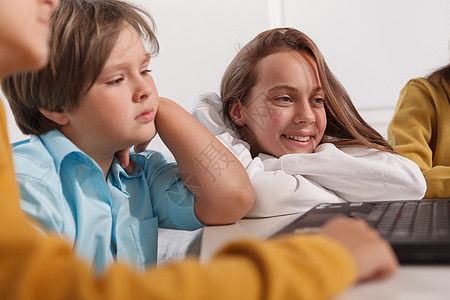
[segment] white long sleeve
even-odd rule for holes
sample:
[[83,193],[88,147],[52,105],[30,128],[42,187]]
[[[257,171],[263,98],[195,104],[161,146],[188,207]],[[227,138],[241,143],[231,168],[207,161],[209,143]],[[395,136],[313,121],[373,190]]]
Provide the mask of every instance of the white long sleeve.
[[[291,175],[301,174],[306,178],[315,182],[328,189],[332,190],[343,199],[353,202],[358,201],[390,200],[421,199],[426,191],[426,183],[420,169],[414,162],[399,155],[389,153],[366,147],[355,147],[337,148],[332,144],[326,143],[318,146],[314,154],[293,154],[285,155],[277,159],[280,163],[280,169]],[[265,168],[270,169],[268,161]]]
[[319,145],[314,153],[308,154],[289,154],[278,158],[265,154],[260,154],[257,158],[252,158],[247,143],[239,139],[236,133],[231,128],[227,127],[221,112],[221,100],[215,93],[206,93],[195,98],[189,103],[188,110],[208,129],[237,156],[246,169],[255,191],[256,199],[255,204],[246,217],[261,217],[304,212],[318,203],[352,201],[352,202],[413,199],[421,199],[426,192],[426,182],[418,166],[413,162],[396,154],[392,154],[365,147],[354,147],[338,148],[329,143]]

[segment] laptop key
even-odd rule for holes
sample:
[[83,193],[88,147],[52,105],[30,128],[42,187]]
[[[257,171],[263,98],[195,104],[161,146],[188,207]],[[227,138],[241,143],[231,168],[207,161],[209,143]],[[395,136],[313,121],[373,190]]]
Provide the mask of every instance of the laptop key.
[[413,234],[411,235],[415,238],[430,238],[430,236],[432,228],[431,219],[432,221],[432,202],[426,201],[422,202],[420,202],[417,211],[416,221],[413,230]]
[[433,238],[436,239],[444,238],[448,237],[450,232],[449,233],[448,211],[448,202],[435,202],[433,208],[433,216],[434,214],[433,223]]
[[374,207],[370,212],[366,218],[366,221],[370,226],[375,227],[375,226],[383,215],[385,211],[388,206],[388,204],[382,203],[377,203]]
[[401,203],[391,203],[387,209],[384,215],[377,226],[377,228],[380,233],[383,237],[387,237],[391,235],[390,234],[397,220],[398,216],[397,216],[401,209],[403,204]]
[[412,227],[414,220],[417,207],[417,203],[406,203],[402,208],[401,212],[397,214],[398,219],[392,233],[391,238],[396,239],[406,239],[410,237],[412,232]]

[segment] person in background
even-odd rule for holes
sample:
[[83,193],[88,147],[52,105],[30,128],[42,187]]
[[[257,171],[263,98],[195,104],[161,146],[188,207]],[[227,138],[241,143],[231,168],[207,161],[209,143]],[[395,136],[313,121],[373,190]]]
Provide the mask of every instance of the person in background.
[[424,78],[411,79],[401,91],[399,99],[391,121],[388,127],[388,140],[396,152],[418,164],[426,180],[428,188],[424,198],[450,198],[450,157],[449,152],[450,140],[450,88],[450,64],[440,68]]
[[[361,221],[340,218],[331,221],[323,227],[320,234],[308,235],[293,235],[274,240],[264,241],[248,240],[230,244],[209,262],[202,264],[193,259],[155,269],[137,272],[120,263],[114,264],[102,274],[96,276],[86,263],[76,257],[71,246],[59,236],[51,234],[41,234],[31,225],[20,207],[18,186],[15,178],[3,107],[0,106],[0,299],[136,299],[289,299],[323,299],[330,298],[357,281],[385,277],[394,273],[398,265],[391,248],[376,232]],[[46,64],[47,50],[48,15],[59,2],[50,0],[0,0],[0,79],[14,72],[42,67]],[[75,0],[65,0],[66,4]]]
[[303,33],[293,28],[275,28],[261,33],[239,51],[226,70],[222,79],[220,97],[213,93],[206,93],[195,98],[186,106],[188,111],[228,147],[239,159],[247,171],[255,191],[255,203],[246,217],[263,217],[293,213],[302,213],[322,202],[351,202],[412,199],[421,199],[427,187],[423,176],[415,163],[393,152],[386,140],[363,120],[353,105],[348,94],[329,69],[321,53],[313,41]]

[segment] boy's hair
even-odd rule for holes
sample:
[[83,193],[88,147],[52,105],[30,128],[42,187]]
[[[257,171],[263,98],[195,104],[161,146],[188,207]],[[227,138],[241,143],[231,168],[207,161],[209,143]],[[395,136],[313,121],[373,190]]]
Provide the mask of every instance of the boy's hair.
[[327,121],[327,125],[322,142],[331,142],[338,146],[354,146],[362,145],[393,153],[392,148],[380,134],[364,121],[357,111],[345,89],[329,69],[320,51],[313,41],[303,33],[293,28],[277,28],[262,32],[240,50],[225,71],[221,84],[221,96],[223,103],[223,111],[226,118],[230,121],[229,109],[231,101],[238,100],[244,103],[251,89],[256,83],[256,70],[259,61],[272,54],[282,51],[304,51],[310,55],[317,64],[318,72],[325,94],[325,106]]
[[70,112],[78,106],[80,100],[90,89],[100,74],[122,29],[128,25],[135,29],[148,44],[149,55],[157,55],[160,46],[154,33],[155,24],[151,16],[143,10],[131,4],[117,0],[63,0],[53,14],[51,18],[49,64],[43,70],[37,71],[16,73],[2,80],[2,88],[8,100],[17,123],[21,131],[26,134],[43,134],[60,126],[40,113],[39,108],[43,108],[53,111],[63,111]]

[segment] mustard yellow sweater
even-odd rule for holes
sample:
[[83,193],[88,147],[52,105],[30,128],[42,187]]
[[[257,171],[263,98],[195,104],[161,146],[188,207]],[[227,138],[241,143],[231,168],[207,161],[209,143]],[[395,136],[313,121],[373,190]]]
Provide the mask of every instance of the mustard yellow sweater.
[[20,210],[18,188],[15,180],[9,144],[6,129],[4,109],[0,102],[0,299],[43,299],[47,300],[58,299],[134,299],[193,299],[197,300],[206,299],[324,299],[335,295],[354,282],[356,271],[354,263],[348,252],[330,239],[317,236],[294,236],[268,242],[251,241],[236,243],[227,247],[211,261],[203,266],[193,259],[140,273],[135,273],[123,265],[116,264],[105,274],[100,277],[95,277],[84,263],[76,259],[70,247],[59,237],[43,237],[31,227]]
[[442,79],[437,83],[432,83],[424,78],[410,80],[402,90],[391,122],[388,128],[388,138],[390,143],[399,154],[416,162],[422,171],[427,183],[427,191],[424,198],[450,198],[450,84]]

